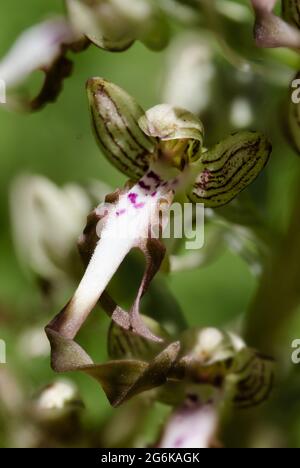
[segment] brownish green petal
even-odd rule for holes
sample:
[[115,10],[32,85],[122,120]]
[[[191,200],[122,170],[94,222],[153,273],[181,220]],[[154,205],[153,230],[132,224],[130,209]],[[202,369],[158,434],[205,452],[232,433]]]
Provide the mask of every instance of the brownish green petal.
[[93,129],[98,143],[101,149],[110,162],[122,172],[129,177],[135,180],[139,179],[145,172],[148,168],[151,156],[155,149],[155,143],[154,139],[145,135],[138,125],[138,121],[144,113],[141,107],[137,104],[135,100],[119,87],[101,78],[91,78],[87,83],[87,90],[91,113]]
[[202,155],[198,164],[199,172],[192,190],[188,195],[193,202],[204,203],[208,207],[218,207],[224,205],[229,202],[250,184],[255,180],[265,166],[269,158],[272,147],[268,139],[260,133],[244,131],[233,134]]

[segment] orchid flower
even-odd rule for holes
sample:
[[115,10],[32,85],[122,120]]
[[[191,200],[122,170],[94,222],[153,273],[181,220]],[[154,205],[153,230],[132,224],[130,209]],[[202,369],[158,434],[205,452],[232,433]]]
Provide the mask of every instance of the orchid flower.
[[157,50],[162,48],[167,44],[168,38],[168,25],[164,17],[159,8],[152,2],[148,0],[65,0],[68,14],[71,23],[76,31],[89,39],[92,43],[101,48],[112,51],[122,51],[128,49],[136,40],[140,40],[146,44],[149,48]]
[[[150,109],[145,113],[132,97],[119,87],[101,78],[92,78],[86,83],[93,127],[96,139],[103,153],[113,165],[130,178],[130,183],[108,196],[104,205],[100,205],[89,217],[85,231],[79,242],[80,252],[87,265],[85,273],[73,297],[61,312],[45,329],[52,344],[54,369],[66,370],[66,366],[61,362],[60,353],[63,345],[82,363],[93,365],[92,361],[87,355],[73,340],[84,322],[99,300],[106,311],[120,326],[150,340],[158,342],[163,339],[151,332],[142,319],[139,312],[141,299],[146,292],[152,279],[159,269],[165,254],[165,248],[160,237],[161,225],[176,195],[193,203],[203,203],[208,207],[218,207],[231,201],[256,178],[267,163],[271,150],[270,142],[261,133],[244,131],[233,134],[208,151],[203,148],[203,126],[200,120],[188,111],[163,104]],[[129,313],[120,308],[106,293],[107,286],[126,256],[134,248],[140,249],[146,257],[146,270],[134,303]],[[74,356],[71,368],[78,365]]]
[[165,427],[160,442],[159,440],[158,448],[174,448],[178,449],[187,448],[212,448],[215,444],[214,438],[215,440],[218,424],[218,415],[215,407],[211,404],[203,404],[191,401],[187,401],[173,413]]
[[300,49],[300,27],[298,9],[298,0],[282,0],[282,19],[273,12],[277,0],[251,0],[256,17],[255,30],[255,36],[256,44],[260,47],[272,48],[281,47],[286,47],[294,49]]
[[[35,111],[41,109],[45,104],[55,101],[61,91],[64,80],[71,75],[73,66],[72,62],[67,56],[68,51],[81,52],[92,43],[101,48],[111,51],[122,51],[127,49],[138,39],[145,43],[149,48],[156,50],[163,48],[168,42],[168,27],[165,17],[158,7],[146,0],[65,0],[67,16],[55,17],[34,26],[22,33],[6,56],[0,62],[0,78],[9,92],[6,102],[7,108],[15,108],[28,111]],[[15,88],[24,83],[34,71],[42,71],[46,75],[42,88],[36,97],[32,99],[15,93]]]
[[80,36],[76,35],[72,27],[64,17],[58,17],[46,21],[30,28],[22,34],[5,57],[0,62],[0,78],[5,83],[7,91],[13,89],[25,82],[30,75],[35,71],[43,71],[46,77],[41,90],[38,95],[33,99],[26,99],[20,96],[9,95],[7,99],[7,105],[13,108],[15,107],[27,110],[35,110],[39,109],[47,103],[54,101],[61,90],[63,81],[66,78],[72,73],[72,62],[66,57],[66,53],[69,49],[80,50],[84,45],[84,41]]
[[11,186],[10,201],[13,238],[20,263],[44,284],[53,286],[62,284],[63,280],[71,278],[77,278],[81,274],[82,268],[76,250],[76,240],[79,232],[85,224],[86,214],[93,206],[95,199],[100,200],[107,192],[108,186],[96,181],[86,189],[73,183],[60,188],[44,176],[25,174],[17,177]]

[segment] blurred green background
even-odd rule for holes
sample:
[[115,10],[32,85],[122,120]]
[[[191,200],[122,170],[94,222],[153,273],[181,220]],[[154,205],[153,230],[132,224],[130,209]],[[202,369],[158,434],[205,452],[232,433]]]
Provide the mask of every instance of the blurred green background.
[[[138,43],[124,53],[115,54],[102,51],[92,46],[84,53],[73,56],[75,65],[73,76],[65,81],[64,90],[55,104],[48,105],[43,111],[30,115],[11,113],[0,107],[0,217],[1,221],[0,250],[0,337],[7,342],[7,368],[15,373],[29,398],[40,388],[56,378],[50,368],[49,357],[25,360],[18,344],[20,336],[25,329],[35,324],[46,324],[58,311],[45,306],[35,283],[21,268],[15,255],[11,234],[8,195],[11,181],[22,172],[42,174],[59,185],[69,182],[85,183],[94,178],[104,181],[114,188],[123,184],[125,180],[104,158],[97,147],[91,131],[85,89],[85,81],[91,76],[101,76],[123,87],[139,101],[146,109],[160,102],[160,87],[167,50],[156,54]],[[173,274],[168,281],[171,289],[181,306],[191,326],[225,326],[239,319],[247,309],[256,287],[256,280],[251,274],[245,262],[227,250],[212,265],[195,271]],[[263,83],[263,100],[260,104],[260,109],[264,108],[265,113],[257,117],[256,130],[264,130],[271,138],[275,147],[271,163],[266,172],[252,189],[258,202],[259,208],[267,220],[280,230],[285,225],[286,211],[293,188],[292,182],[298,170],[299,161],[285,143],[279,130],[279,121],[275,116],[287,89]],[[0,57],[4,55],[19,33],[53,12],[63,12],[61,0],[2,0],[0,22]],[[112,411],[103,393],[96,383],[84,376],[71,375],[78,385],[86,407],[83,417],[87,425],[101,428]],[[106,338],[107,320],[96,311],[97,316],[96,327],[92,319],[84,334],[84,339],[100,361],[106,358],[105,342]],[[149,430],[149,443],[154,431],[162,420],[164,412],[159,406],[146,425]],[[210,140],[217,141],[213,128],[205,128]],[[0,447],[11,443],[0,433]],[[70,291],[66,291],[61,306],[68,300]],[[291,339],[298,336],[295,327]],[[227,72],[229,76],[232,68],[228,65]],[[37,77],[32,86],[39,82]]]

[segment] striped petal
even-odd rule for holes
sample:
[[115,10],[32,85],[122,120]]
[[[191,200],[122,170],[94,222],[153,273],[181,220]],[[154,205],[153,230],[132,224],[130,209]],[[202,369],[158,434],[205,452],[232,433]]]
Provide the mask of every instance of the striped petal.
[[159,336],[163,338],[165,343],[154,341],[150,341],[143,337],[138,335],[131,330],[120,326],[113,321],[110,326],[108,338],[108,353],[111,359],[117,360],[120,359],[140,359],[146,361],[152,359],[162,351],[165,346],[165,344],[171,341],[170,337],[166,332],[159,324],[159,323],[146,316],[142,316],[142,319],[154,336]]
[[270,143],[266,137],[259,133],[243,131],[233,134],[202,155],[200,161],[197,165],[199,172],[195,183],[192,190],[188,195],[191,200],[195,202],[204,203],[208,207],[218,207],[224,205],[229,202],[234,198],[251,183],[253,182],[265,166],[269,158],[272,148]]
[[144,113],[141,107],[137,104],[135,100],[119,87],[101,78],[93,78],[87,81],[87,90],[91,113],[92,123],[97,141],[102,151],[111,163],[122,172],[133,180],[137,180],[146,172],[151,158],[151,154],[154,153],[156,145],[154,139],[144,134],[138,125],[138,121]]
[[235,388],[233,394],[233,402],[236,407],[244,409],[256,406],[267,400],[271,393],[274,385],[274,360],[266,356],[262,356],[255,350],[249,348],[245,348],[237,354],[230,372],[233,378],[227,382],[229,386],[233,384]]

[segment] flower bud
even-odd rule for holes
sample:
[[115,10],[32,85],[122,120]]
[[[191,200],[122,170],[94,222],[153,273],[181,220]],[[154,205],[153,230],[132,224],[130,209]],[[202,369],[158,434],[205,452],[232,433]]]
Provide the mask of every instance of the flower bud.
[[98,47],[113,51],[121,51],[126,49],[132,45],[135,40],[139,39],[145,42],[150,47],[155,49],[163,47],[166,43],[167,37],[165,25],[162,21],[162,15],[159,9],[146,0],[66,0],[66,4],[68,13],[71,23],[76,31],[86,37]]
[[84,226],[87,214],[92,206],[92,202],[85,190],[78,186],[70,184],[61,189],[44,177],[33,175],[23,175],[16,179],[11,190],[11,211],[12,223],[15,245],[21,262],[35,274],[44,280],[57,283],[63,278],[76,276],[81,270],[76,244],[78,236]]
[[215,75],[214,52],[208,37],[195,33],[187,33],[174,40],[169,49],[167,60],[167,68],[162,91],[163,101],[174,106],[187,109],[197,115],[204,111],[210,103],[212,95],[212,82]]

